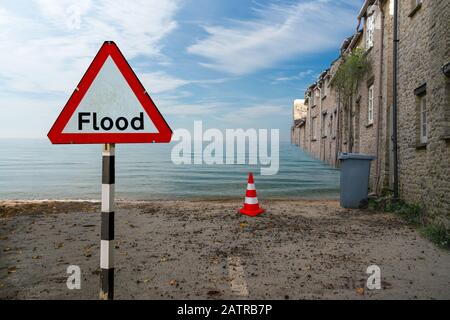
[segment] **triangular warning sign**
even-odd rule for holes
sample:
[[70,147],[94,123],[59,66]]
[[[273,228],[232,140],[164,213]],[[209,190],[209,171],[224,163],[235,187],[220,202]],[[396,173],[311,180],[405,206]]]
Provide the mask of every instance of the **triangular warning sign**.
[[102,46],[51,129],[48,134],[50,141],[54,144],[124,143],[166,143],[171,141],[172,131],[162,116],[149,95],[142,85],[115,43],[107,40]]

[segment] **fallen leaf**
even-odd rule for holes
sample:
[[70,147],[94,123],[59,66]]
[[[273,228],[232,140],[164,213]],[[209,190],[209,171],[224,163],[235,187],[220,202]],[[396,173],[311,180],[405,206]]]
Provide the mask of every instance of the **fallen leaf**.
[[241,222],[239,226],[240,226],[241,229],[245,228],[247,225],[245,222]]
[[357,288],[356,289],[356,293],[359,295],[364,295],[364,288],[363,287],[359,287]]
[[218,295],[220,295],[220,292],[216,290],[211,290],[207,292],[207,295],[213,296]]
[[11,251],[11,248],[7,247],[9,248],[6,248],[2,251],[7,252]]
[[38,255],[35,256],[32,256],[32,259],[39,259],[42,257]]
[[170,281],[169,284],[172,285],[172,286],[177,284],[177,280],[174,279]]

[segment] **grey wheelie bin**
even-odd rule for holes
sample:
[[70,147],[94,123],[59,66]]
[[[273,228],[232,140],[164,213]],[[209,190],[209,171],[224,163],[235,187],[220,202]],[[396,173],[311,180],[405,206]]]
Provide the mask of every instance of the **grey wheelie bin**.
[[371,161],[375,159],[375,156],[365,154],[349,153],[341,153],[338,158],[340,161],[340,206],[346,208],[359,208],[364,207],[367,202],[368,196],[368,186],[370,171],[370,167]]

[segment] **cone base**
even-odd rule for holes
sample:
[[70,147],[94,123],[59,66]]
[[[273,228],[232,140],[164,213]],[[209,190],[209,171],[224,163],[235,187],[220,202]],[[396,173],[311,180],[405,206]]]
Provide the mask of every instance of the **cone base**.
[[259,208],[255,210],[250,210],[243,208],[242,208],[238,211],[242,214],[250,216],[256,216],[264,212],[265,212],[265,210],[261,208]]

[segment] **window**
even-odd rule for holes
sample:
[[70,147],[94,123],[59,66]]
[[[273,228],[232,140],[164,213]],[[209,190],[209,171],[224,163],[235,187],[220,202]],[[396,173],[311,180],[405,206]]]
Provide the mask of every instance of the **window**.
[[374,87],[375,86],[371,85],[368,90],[368,124],[373,124],[373,113],[374,93]]
[[332,123],[333,127],[332,134],[333,137],[336,137],[338,130],[338,117],[337,110],[334,111],[334,116],[333,118],[334,122]]
[[333,135],[333,114],[330,115],[329,128],[329,134],[331,138]]
[[316,138],[316,119],[318,118],[314,117],[312,118],[311,127],[311,134],[312,140],[316,140],[317,136]]
[[326,137],[327,133],[326,132],[326,118],[327,114],[325,113],[323,113],[322,116],[321,131],[321,135],[322,137]]
[[372,47],[373,46],[374,32],[374,15],[372,14],[367,18],[366,33],[366,49],[368,49]]
[[420,99],[420,142],[423,143],[427,143],[427,134],[428,130],[427,125],[427,117],[426,100],[426,96],[422,96]]

